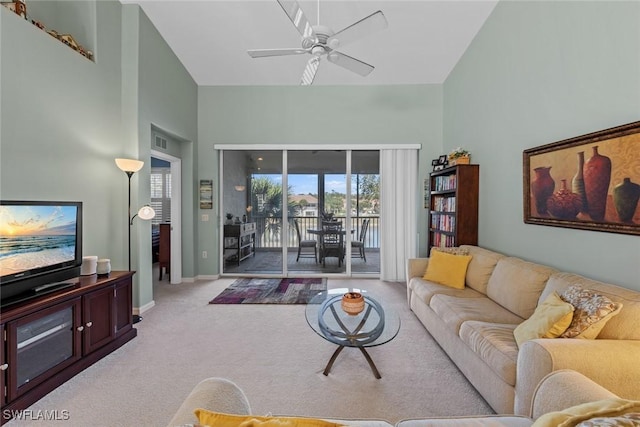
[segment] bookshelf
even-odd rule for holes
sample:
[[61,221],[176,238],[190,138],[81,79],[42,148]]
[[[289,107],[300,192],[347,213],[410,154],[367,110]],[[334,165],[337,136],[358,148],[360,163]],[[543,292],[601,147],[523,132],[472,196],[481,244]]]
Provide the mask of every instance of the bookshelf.
[[478,210],[479,188],[479,165],[457,165],[430,173],[428,194],[429,214],[428,253],[433,246],[445,247],[458,246],[463,244],[478,245]]

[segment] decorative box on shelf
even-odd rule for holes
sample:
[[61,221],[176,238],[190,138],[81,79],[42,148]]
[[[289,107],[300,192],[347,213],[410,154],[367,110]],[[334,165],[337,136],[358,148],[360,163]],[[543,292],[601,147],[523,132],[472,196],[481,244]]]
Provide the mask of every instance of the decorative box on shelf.
[[453,159],[449,159],[449,166],[452,166],[464,164],[470,164],[470,156],[461,156],[463,157],[458,157]]

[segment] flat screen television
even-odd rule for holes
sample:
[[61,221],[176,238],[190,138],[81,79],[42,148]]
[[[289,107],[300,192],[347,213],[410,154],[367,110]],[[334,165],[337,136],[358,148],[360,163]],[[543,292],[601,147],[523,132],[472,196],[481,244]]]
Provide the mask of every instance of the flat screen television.
[[0,203],[0,303],[2,307],[74,285],[64,282],[79,275],[82,262],[82,202],[38,201],[2,201]]

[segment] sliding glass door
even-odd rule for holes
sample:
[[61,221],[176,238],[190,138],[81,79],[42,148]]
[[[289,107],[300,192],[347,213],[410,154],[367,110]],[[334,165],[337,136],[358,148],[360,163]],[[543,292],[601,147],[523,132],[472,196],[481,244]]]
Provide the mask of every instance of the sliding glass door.
[[282,152],[275,151],[224,150],[222,154],[222,210],[225,222],[222,228],[222,242],[221,263],[223,273],[238,274],[283,274],[283,262],[282,249],[285,242],[283,238],[284,233],[283,218]]
[[[232,224],[223,226],[222,271],[226,274],[286,275],[290,276],[344,274],[379,274],[379,242],[377,238],[379,190],[379,151],[322,150],[223,150],[221,164],[222,212],[230,214]],[[340,225],[340,237],[332,248],[323,229],[323,220],[332,220],[331,225]],[[256,247],[244,248],[248,243],[253,243]],[[243,236],[234,236],[238,228]]]

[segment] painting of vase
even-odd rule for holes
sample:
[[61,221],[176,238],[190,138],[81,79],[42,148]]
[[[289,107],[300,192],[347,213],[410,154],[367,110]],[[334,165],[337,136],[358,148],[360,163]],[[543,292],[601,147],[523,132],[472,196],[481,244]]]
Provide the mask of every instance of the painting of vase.
[[539,167],[534,169],[536,175],[534,180],[531,185],[532,193],[535,199],[536,212],[540,215],[544,215],[547,214],[547,202],[549,198],[553,193],[555,188],[555,182],[550,174],[551,167]]
[[640,235],[640,121],[524,150],[523,155],[523,179],[524,223]]
[[592,219],[596,221],[602,221],[604,220],[612,166],[610,158],[599,154],[598,151],[598,146],[593,146],[593,154],[591,158],[585,162],[583,173],[585,190],[588,208],[588,212]]

